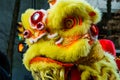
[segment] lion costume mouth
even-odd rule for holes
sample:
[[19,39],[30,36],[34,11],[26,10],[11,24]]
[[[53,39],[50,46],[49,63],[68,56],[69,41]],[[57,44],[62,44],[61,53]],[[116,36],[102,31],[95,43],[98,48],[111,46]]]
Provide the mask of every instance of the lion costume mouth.
[[[52,40],[52,45],[47,42],[42,43],[38,44],[33,44],[33,46],[30,46],[25,55],[24,56],[23,60],[25,65],[26,65],[27,69],[29,69],[31,64],[33,64],[37,62],[41,62],[54,63],[61,66],[69,66],[73,65],[73,63],[79,59],[81,55],[81,57],[83,56],[87,56],[88,52],[89,53],[90,46],[91,44],[89,43],[93,41],[90,39],[90,35],[87,33],[82,36],[78,36],[73,38],[73,36],[70,40],[70,38],[68,39],[62,38],[64,39],[62,43],[61,44],[57,44],[57,46],[54,41],[54,45]],[[37,47],[41,49],[39,53],[37,49],[36,48],[36,47],[34,49],[34,45],[35,46],[39,46],[40,47]],[[43,45],[51,46],[48,48],[47,48]],[[77,46],[79,45],[85,45],[83,46]],[[67,55],[69,55],[68,57],[64,57]],[[77,52],[79,52],[80,50],[81,54]],[[66,40],[67,42],[67,43],[65,42]],[[85,48],[88,47],[88,49]],[[82,50],[85,49],[87,50]],[[74,51],[69,51],[72,50]],[[37,54],[32,54],[35,53]],[[85,53],[84,55],[82,54]],[[38,45],[42,45],[40,46]],[[35,51],[37,50],[37,52]],[[29,58],[28,56],[29,54]]]
[[[58,61],[48,58],[42,57],[37,57],[33,58],[30,62],[30,66],[31,64],[30,69],[35,80],[43,79],[48,80],[65,80],[63,79],[68,80],[68,78],[67,77],[72,75],[73,76],[77,76],[74,74],[70,74],[70,70],[78,70],[76,69],[72,69],[75,67],[74,63],[65,63]],[[77,71],[78,74],[81,74],[79,73],[81,72]],[[41,67],[42,64],[42,69]]]
[[71,67],[75,64],[71,63],[66,63],[55,60],[49,58],[43,57],[37,57],[33,58],[30,62],[30,64],[33,64],[37,62],[44,62],[51,63],[55,63],[62,66],[67,67]]
[[[55,60],[54,60],[50,58],[48,58],[44,56],[37,56],[35,57],[30,60],[30,64],[32,64],[38,62],[44,62],[51,63],[55,63],[62,66],[66,67],[70,67],[74,65],[73,63],[68,63]],[[58,46],[67,47],[71,45],[79,39],[81,38],[84,39],[89,39],[89,43],[93,41],[91,40],[90,39],[90,35],[88,34],[86,34],[80,37],[81,36],[79,36],[72,38],[69,42],[71,43],[65,44],[65,43],[62,45],[58,44]],[[67,40],[67,42],[68,42],[68,41]]]
[[[84,34],[83,36],[79,36],[69,37],[71,38],[68,37],[67,36],[63,42],[59,42],[58,44],[55,44],[60,47],[68,47],[73,45],[71,44],[73,44],[79,40],[80,39],[88,39],[90,43],[92,41],[90,37],[90,34],[86,33],[88,34]],[[45,62],[50,63],[48,62],[53,63],[57,63],[59,65],[67,67],[68,66],[73,66],[73,64],[71,63],[67,63],[55,60],[52,59],[45,56],[37,56],[35,57],[30,60],[30,64],[38,62],[43,62],[41,61]],[[61,40],[59,38],[59,40],[57,42]],[[67,42],[67,43],[66,44],[66,42]],[[69,42],[69,43],[68,44],[68,42]]]

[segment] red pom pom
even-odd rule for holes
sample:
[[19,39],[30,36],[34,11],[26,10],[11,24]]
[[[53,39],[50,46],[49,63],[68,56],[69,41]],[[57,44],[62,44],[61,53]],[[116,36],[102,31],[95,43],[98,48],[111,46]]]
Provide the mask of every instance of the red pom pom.
[[103,50],[105,50],[105,51],[110,53],[111,54],[115,57],[116,55],[116,50],[114,44],[111,40],[104,39],[100,39],[99,41],[102,46]]

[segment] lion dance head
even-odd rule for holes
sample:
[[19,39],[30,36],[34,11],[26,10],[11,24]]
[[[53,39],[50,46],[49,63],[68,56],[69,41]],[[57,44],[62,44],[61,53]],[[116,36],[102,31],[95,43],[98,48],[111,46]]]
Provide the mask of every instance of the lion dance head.
[[[22,14],[21,19],[20,27],[22,27],[22,31],[21,29],[22,34],[19,34],[28,46],[28,47],[24,54],[23,59],[23,64],[25,65],[26,69],[32,73],[34,79],[36,80],[90,80],[120,80],[117,71],[117,67],[114,61],[114,57],[103,50],[97,38],[98,36],[98,29],[95,24],[99,22],[101,19],[101,14],[99,10],[93,7],[84,0],[49,0],[50,8],[46,10],[42,9],[36,10],[32,9],[28,9]],[[78,78],[77,79],[73,76],[77,76],[78,74]]]

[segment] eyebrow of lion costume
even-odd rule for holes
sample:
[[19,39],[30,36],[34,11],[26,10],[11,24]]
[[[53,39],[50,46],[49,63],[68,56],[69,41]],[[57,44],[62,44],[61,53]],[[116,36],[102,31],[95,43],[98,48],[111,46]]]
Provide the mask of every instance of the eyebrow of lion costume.
[[[37,10],[32,9],[28,9],[22,14],[20,27],[22,27],[21,32],[24,32],[19,34],[20,37],[25,40],[25,42],[28,46],[28,48],[24,55],[23,59],[23,63],[25,66],[27,70],[31,71],[32,75],[35,80],[120,80],[120,77],[117,71],[118,69],[113,57],[110,53],[109,51],[105,51],[102,47],[98,39],[97,40],[98,34],[98,30],[95,24],[99,22],[101,19],[101,14],[99,10],[93,7],[84,0],[49,0],[50,8],[46,10],[43,9]],[[20,49],[21,50],[23,49],[23,45]]]

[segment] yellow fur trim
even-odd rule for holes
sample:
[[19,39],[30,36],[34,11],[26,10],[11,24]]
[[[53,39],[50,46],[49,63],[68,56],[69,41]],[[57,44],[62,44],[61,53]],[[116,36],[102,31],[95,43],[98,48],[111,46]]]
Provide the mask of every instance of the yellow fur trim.
[[79,66],[79,70],[82,71],[81,78],[81,80],[86,80],[90,78],[92,75],[95,79],[96,80],[120,80],[120,78],[119,74],[115,73],[117,72],[117,66],[115,62],[114,61],[114,57],[108,53],[105,53],[105,57],[101,60],[97,62],[93,63],[92,64],[92,65],[87,66],[89,65],[84,65],[80,64]]
[[39,62],[38,63],[34,63],[30,65],[30,71],[31,71],[33,76],[35,80],[41,80],[39,79],[46,80],[48,79],[53,80],[64,80],[64,78],[65,72],[63,67],[54,63],[53,63]]

